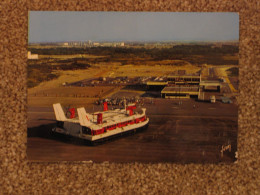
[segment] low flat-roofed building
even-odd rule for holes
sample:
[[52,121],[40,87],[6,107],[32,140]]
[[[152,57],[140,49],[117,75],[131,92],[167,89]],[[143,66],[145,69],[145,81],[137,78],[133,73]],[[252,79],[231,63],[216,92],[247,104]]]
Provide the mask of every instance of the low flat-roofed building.
[[152,90],[161,90],[166,86],[168,85],[167,77],[154,77],[150,78],[146,83],[147,87],[147,89]]
[[164,88],[161,92],[161,96],[164,98],[190,98],[192,96],[198,97],[199,93],[199,86],[184,86],[178,85],[180,86],[168,86]]
[[[212,78],[201,78],[201,71],[191,74],[186,74],[186,70],[180,70],[173,72],[171,75],[162,77],[151,77],[147,82],[146,80],[147,89],[151,91],[152,90],[160,90],[161,92],[161,97],[164,98],[191,98],[189,97],[197,98],[201,100],[209,100],[212,95],[212,94],[209,93],[214,93],[214,96],[215,95],[221,92],[222,83],[221,79],[210,77]],[[209,96],[208,98],[208,94],[210,94]]]
[[178,71],[178,72],[168,76],[168,83],[171,84],[197,84],[197,85],[199,84],[201,80],[201,76],[200,73],[189,74],[185,74],[187,73],[185,72]]
[[167,77],[153,77],[147,81],[146,84],[149,86],[164,86],[168,85]]
[[38,59],[39,58],[38,54],[31,54],[30,50],[29,52],[28,50],[28,59]]
[[209,81],[208,80],[206,81],[201,81],[199,85],[201,86],[204,91],[220,91],[221,89],[221,82],[217,80],[213,80]]

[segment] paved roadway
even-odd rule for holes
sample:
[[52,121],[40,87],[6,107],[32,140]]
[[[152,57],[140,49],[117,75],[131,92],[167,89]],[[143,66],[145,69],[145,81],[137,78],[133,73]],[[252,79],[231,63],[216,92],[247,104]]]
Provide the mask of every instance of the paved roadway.
[[[180,105],[180,100],[154,99],[154,104],[147,103],[143,106],[147,108],[147,113],[150,120],[150,125],[147,129],[134,135],[125,136],[97,146],[89,146],[79,139],[61,135],[52,135],[51,128],[55,126],[55,117],[51,108],[28,107],[28,146],[27,151],[28,159],[34,161],[86,161],[101,162],[105,161],[114,162],[164,162],[187,163],[205,163],[234,162],[237,148],[237,106],[233,104],[223,104],[219,102],[215,104],[197,102],[193,100],[182,100]],[[221,146],[231,144],[231,152],[225,151],[221,158]]]

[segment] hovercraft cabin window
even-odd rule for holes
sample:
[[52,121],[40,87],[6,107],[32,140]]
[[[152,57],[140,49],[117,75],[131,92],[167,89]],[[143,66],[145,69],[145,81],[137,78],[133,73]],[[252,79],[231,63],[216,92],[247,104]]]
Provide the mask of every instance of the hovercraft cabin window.
[[62,121],[57,121],[57,125],[56,123],[57,127],[62,128],[63,128],[64,124],[64,122]]
[[91,129],[86,127],[82,127],[82,133],[85,134],[91,135]]

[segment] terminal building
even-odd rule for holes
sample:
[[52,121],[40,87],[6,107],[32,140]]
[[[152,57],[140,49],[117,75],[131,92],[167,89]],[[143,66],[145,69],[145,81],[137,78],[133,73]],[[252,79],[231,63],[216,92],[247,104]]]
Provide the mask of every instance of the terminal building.
[[148,88],[157,89],[161,89],[161,97],[164,98],[196,98],[203,101],[208,99],[209,101],[212,94],[217,94],[221,92],[221,81],[216,79],[214,80],[202,80],[200,72],[193,74],[186,74],[185,70],[180,70],[166,77],[158,79],[158,77],[155,79],[151,80],[146,83]]
[[180,86],[166,86],[161,92],[161,97],[166,98],[183,98],[198,97],[199,93],[199,86],[184,86],[178,85]]
[[192,74],[188,74],[190,75],[183,73],[185,74],[180,74],[180,72],[177,74],[169,75],[168,78],[168,84],[185,85],[198,85],[200,82],[201,81],[201,77],[200,73]]

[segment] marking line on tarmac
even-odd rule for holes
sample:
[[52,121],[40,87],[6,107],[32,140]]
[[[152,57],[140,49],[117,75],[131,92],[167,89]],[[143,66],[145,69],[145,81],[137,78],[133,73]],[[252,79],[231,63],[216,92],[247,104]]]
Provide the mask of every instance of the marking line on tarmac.
[[236,119],[239,117],[235,116],[222,116],[224,115],[219,116],[209,115],[205,116],[195,115],[179,115],[163,114],[159,114],[161,115],[155,114],[149,114],[147,115],[149,119],[149,116],[155,116],[153,117],[159,116],[170,117],[179,118],[177,117],[188,118],[229,118]]
[[55,113],[52,111],[46,112],[34,111],[30,111],[26,113],[46,113],[44,114],[49,113]]

